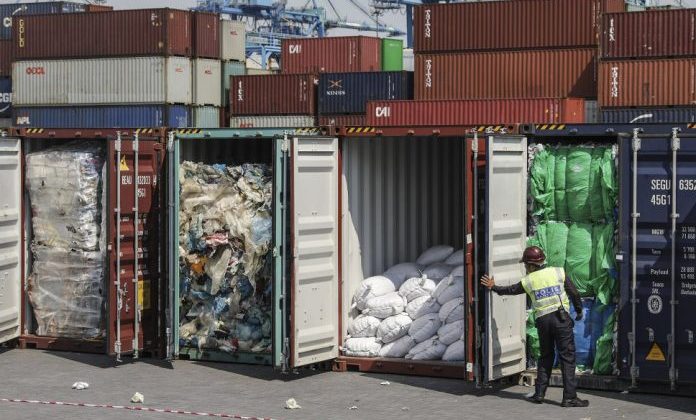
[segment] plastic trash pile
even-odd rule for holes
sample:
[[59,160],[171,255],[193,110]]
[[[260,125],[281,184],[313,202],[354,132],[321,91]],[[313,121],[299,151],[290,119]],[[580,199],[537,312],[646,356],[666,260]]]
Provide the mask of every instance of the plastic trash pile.
[[464,361],[464,279],[463,274],[464,250],[455,251],[451,246],[439,245],[426,250],[414,263],[402,263],[391,268],[382,275],[365,279],[353,295],[352,310],[353,319],[349,326],[342,350],[346,356],[403,358],[417,360]]
[[213,349],[231,353],[236,351],[269,352],[271,344],[272,258],[270,251],[272,235],[271,205],[272,201],[272,180],[270,168],[262,164],[243,164],[239,166],[213,165],[183,161],[180,170],[180,217],[179,233],[180,259],[180,345],[205,349]]
[[102,182],[104,167],[104,152],[98,145],[81,143],[49,148],[45,150],[28,154],[26,158],[26,183],[30,198],[32,213],[31,222],[33,238],[31,244],[33,259],[32,271],[29,280],[28,294],[37,324],[36,334],[43,336],[92,339],[103,336],[102,311],[105,271],[105,236],[102,232],[105,214],[102,210],[103,194]]

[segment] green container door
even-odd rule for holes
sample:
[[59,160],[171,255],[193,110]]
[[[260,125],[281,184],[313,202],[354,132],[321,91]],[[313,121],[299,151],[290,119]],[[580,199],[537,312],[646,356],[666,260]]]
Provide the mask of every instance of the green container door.
[[225,106],[229,106],[229,100],[230,78],[231,76],[246,75],[246,67],[244,62],[232,61],[227,61],[222,63],[222,91],[223,95],[222,102]]
[[382,71],[403,71],[403,41],[398,39],[390,39],[386,38],[382,40]]

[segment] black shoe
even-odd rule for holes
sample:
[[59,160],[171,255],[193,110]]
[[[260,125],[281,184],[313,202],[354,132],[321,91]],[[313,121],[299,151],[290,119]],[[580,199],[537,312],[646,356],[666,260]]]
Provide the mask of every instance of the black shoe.
[[536,404],[542,404],[544,401],[544,396],[543,396],[535,394],[534,395],[525,397],[525,399],[529,402]]
[[587,400],[583,400],[576,397],[576,398],[564,400],[562,401],[561,406],[564,407],[570,408],[571,407],[588,407],[589,405],[589,401]]

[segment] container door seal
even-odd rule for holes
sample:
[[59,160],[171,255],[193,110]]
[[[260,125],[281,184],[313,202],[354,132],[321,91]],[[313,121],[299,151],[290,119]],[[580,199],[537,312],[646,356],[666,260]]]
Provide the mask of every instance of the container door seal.
[[[487,144],[486,233],[486,271],[494,277],[497,285],[506,286],[520,281],[524,275],[523,266],[518,262],[526,245],[527,195],[527,139],[519,136],[488,137]],[[513,296],[501,296],[488,291],[485,300],[484,378],[486,382],[523,372],[526,367],[526,354],[525,347],[526,299],[525,295]]]
[[291,317],[290,340],[291,368],[333,359],[338,356],[339,336],[339,316],[337,308],[339,300],[339,241],[338,196],[339,190],[338,139],[329,137],[300,137],[292,139],[292,163],[291,212],[293,257],[291,272]]
[[0,344],[18,337],[20,333],[20,323],[22,283],[21,270],[21,190],[22,183],[21,172],[21,155],[20,140],[16,138],[1,138],[0,143],[0,197]]

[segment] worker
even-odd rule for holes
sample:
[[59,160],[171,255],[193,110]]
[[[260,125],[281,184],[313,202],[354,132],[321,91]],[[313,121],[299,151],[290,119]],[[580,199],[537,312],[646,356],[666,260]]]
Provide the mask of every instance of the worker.
[[564,388],[561,407],[588,407],[590,402],[578,398],[576,392],[577,382],[575,374],[575,362],[574,323],[569,314],[569,296],[577,314],[575,320],[580,321],[583,316],[581,300],[576,288],[565,274],[563,268],[545,266],[546,256],[541,248],[534,246],[525,249],[522,258],[519,262],[524,264],[527,275],[519,282],[510,286],[496,286],[493,276],[486,274],[481,278],[481,284],[500,295],[517,295],[526,293],[530,298],[536,321],[540,344],[540,357],[537,368],[536,388],[533,395],[526,397],[528,401],[538,404],[543,404],[554,360],[554,345],[559,354]]

